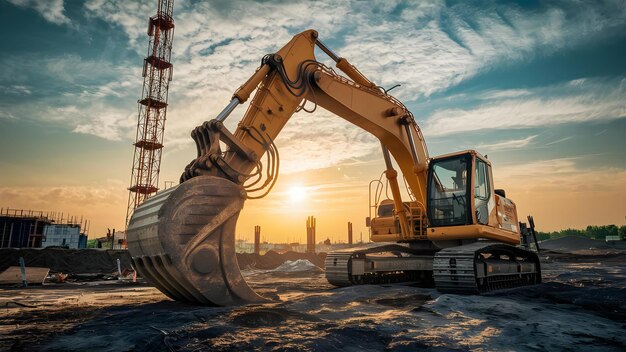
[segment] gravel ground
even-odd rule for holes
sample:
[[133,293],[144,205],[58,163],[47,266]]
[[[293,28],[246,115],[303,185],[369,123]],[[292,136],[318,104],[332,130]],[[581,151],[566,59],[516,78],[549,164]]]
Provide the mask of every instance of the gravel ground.
[[307,260],[292,262],[270,270],[246,269],[244,274],[250,284],[261,294],[274,300],[268,304],[223,308],[210,308],[173,302],[148,285],[124,281],[54,284],[26,289],[8,288],[0,290],[0,349],[35,351],[176,351],[227,350],[328,351],[337,349],[367,351],[393,350],[458,351],[626,351],[626,252],[593,250],[584,254],[542,252],[544,284],[477,296],[441,295],[436,290],[405,285],[371,285],[336,289],[327,283],[320,269]]

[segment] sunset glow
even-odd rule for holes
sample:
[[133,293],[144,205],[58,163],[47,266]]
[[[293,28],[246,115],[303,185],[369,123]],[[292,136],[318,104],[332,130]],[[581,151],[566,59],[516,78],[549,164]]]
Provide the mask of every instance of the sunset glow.
[[290,187],[288,192],[289,196],[289,200],[293,203],[300,203],[308,199],[308,191],[306,188],[299,185],[295,185]]
[[[392,2],[332,1],[309,2],[268,1],[254,6],[239,2],[175,2],[176,38],[172,47],[173,78],[169,91],[163,154],[159,178],[161,190],[166,180],[176,184],[186,165],[197,155],[189,132],[224,109],[235,90],[255,72],[263,56],[276,51],[302,30],[314,27],[325,44],[379,86],[388,88],[401,84],[390,92],[412,110],[432,156],[473,148],[488,156],[493,165],[494,183],[516,203],[520,218],[533,214],[539,230],[546,231],[609,224],[626,225],[626,66],[626,15],[622,2],[546,3],[542,2],[500,3]],[[0,1],[0,25],[9,36],[0,45],[0,171],[0,206],[70,213],[91,219],[90,237],[104,236],[108,227],[123,230],[137,121],[137,103],[142,91],[142,67],[146,49],[146,14],[153,9],[154,1],[11,1]],[[363,219],[368,215],[368,184],[385,170],[378,138],[319,107],[311,114],[302,111],[293,115],[275,141],[280,157],[279,179],[272,192],[264,200],[247,200],[237,225],[237,235],[251,237],[255,225],[261,225],[268,241],[304,240],[306,216],[317,216],[319,237],[345,241],[347,221],[354,222],[354,234],[369,233]],[[249,105],[238,106],[224,123],[233,132]],[[315,52],[321,62],[334,67],[325,53]]]

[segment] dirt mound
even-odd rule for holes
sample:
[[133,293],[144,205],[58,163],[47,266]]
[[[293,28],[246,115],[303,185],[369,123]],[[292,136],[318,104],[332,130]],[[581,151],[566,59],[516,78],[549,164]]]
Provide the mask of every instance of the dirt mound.
[[321,268],[318,266],[305,259],[297,259],[299,260],[292,261],[288,260],[286,261],[275,269],[272,270],[282,272],[320,272]]
[[[24,257],[26,266],[50,268],[51,272],[59,272],[71,274],[105,274],[117,272],[117,266],[116,259],[120,259],[122,271],[131,268],[131,261],[128,251],[120,250],[72,249],[51,248],[39,249],[18,249],[6,248],[0,250],[0,272],[5,270],[10,266],[19,266],[19,257]],[[287,261],[295,261],[304,259],[319,267],[324,267],[325,254],[301,253],[293,252],[279,253],[272,250],[263,255],[259,255],[247,253],[238,253],[237,258],[241,269],[251,268],[267,270],[275,269]]]
[[131,268],[130,256],[127,251],[115,250],[75,249],[48,248],[42,249],[18,249],[6,248],[0,250],[0,271],[3,271],[10,266],[15,266],[19,265],[19,257],[24,257],[26,267],[44,267],[49,268],[53,272],[60,272],[73,274],[109,273],[117,272],[117,259],[120,259],[121,269]]
[[324,267],[324,262],[326,255],[325,253],[316,254],[314,253],[304,253],[292,252],[280,253],[273,251],[269,251],[263,255],[259,255],[251,253],[238,253],[237,257],[240,269],[246,269],[251,268],[267,270],[275,269],[287,261],[296,261],[301,259],[305,259],[317,266],[321,268]]
[[577,236],[567,236],[556,239],[542,241],[539,245],[541,249],[544,249],[556,251],[570,252],[583,250],[598,249],[613,249],[622,250],[626,249],[626,241],[608,242],[600,240],[596,240]]

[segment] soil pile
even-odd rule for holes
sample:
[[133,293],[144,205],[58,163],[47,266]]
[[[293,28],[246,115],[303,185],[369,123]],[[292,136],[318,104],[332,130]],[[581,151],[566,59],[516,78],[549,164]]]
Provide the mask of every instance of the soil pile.
[[[51,272],[60,272],[68,274],[108,274],[117,272],[117,259],[120,259],[121,270],[131,269],[131,261],[130,254],[125,250],[70,249],[54,248],[35,249],[31,248],[23,249],[4,248],[0,250],[0,273],[10,266],[19,266],[19,257],[24,257],[26,267],[41,267],[50,268]],[[270,251],[263,255],[244,253],[238,253],[237,256],[240,268],[245,269],[250,268],[266,270],[275,269],[287,261],[307,260],[317,267],[324,267],[325,254],[303,253],[291,252],[281,253]]]
[[555,251],[570,252],[594,249],[609,249],[626,250],[626,241],[607,242],[601,240],[597,240],[576,236],[567,236],[560,238],[551,240],[547,240],[540,242],[539,247],[543,249]]
[[42,267],[49,268],[53,272],[60,272],[70,274],[81,274],[110,273],[117,272],[117,259],[120,259],[121,269],[131,269],[131,262],[129,253],[124,250],[69,249],[55,248],[34,249],[30,248],[26,249],[20,249],[6,248],[0,250],[0,271],[4,271],[10,266],[18,266],[20,257],[24,258],[26,267]]
[[240,269],[257,269],[268,270],[275,269],[287,261],[291,261],[293,262],[302,259],[308,260],[311,263],[318,267],[324,267],[324,262],[326,255],[325,253],[301,253],[289,251],[290,252],[280,253],[273,251],[269,251],[263,255],[260,255],[252,253],[239,253],[237,256]]
[[321,268],[318,266],[305,259],[299,259],[295,261],[287,261],[282,264],[273,270],[279,272],[320,272]]

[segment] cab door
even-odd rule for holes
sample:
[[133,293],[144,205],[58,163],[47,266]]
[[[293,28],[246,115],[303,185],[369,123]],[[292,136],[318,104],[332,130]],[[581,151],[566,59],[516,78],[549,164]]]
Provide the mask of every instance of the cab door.
[[489,165],[479,157],[475,157],[474,170],[474,204],[476,221],[478,224],[489,225],[490,205],[492,195]]

